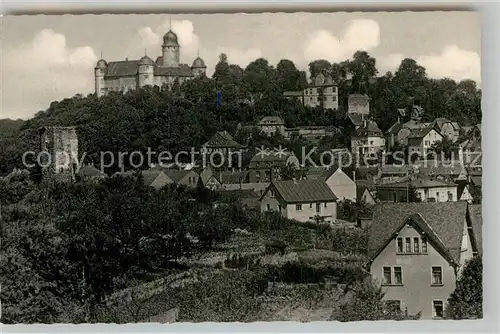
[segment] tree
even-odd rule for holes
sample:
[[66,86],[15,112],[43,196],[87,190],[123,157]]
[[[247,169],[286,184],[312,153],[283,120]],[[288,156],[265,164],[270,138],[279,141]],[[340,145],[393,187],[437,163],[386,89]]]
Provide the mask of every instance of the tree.
[[369,83],[370,79],[374,78],[378,72],[376,68],[376,62],[375,58],[371,57],[366,51],[356,51],[353,56],[353,59],[349,62],[347,66],[349,71],[352,75],[352,81],[351,90],[353,93],[357,93],[364,94],[368,93],[369,87]]
[[278,84],[280,89],[280,92],[289,91],[299,90],[305,88],[302,81],[302,76],[300,71],[298,70],[293,62],[287,59],[282,59],[277,65],[276,69],[277,73]]
[[348,321],[358,321],[367,320],[371,321],[378,320],[418,320],[421,314],[413,315],[408,315],[403,311],[395,307],[388,302],[384,300],[384,294],[381,287],[374,282],[371,278],[367,278],[361,282],[357,282],[346,286],[345,292],[350,295],[347,302],[341,305],[339,314],[333,314],[331,320]]
[[471,259],[466,263],[460,276],[457,282],[456,288],[449,298],[446,310],[445,311],[445,317],[449,319],[481,319],[483,316],[483,303],[482,270],[483,272],[482,259],[479,255]]
[[308,66],[311,79],[315,78],[318,74],[322,73],[324,75],[330,75],[331,73],[331,65],[329,61],[322,59],[318,60],[317,60],[310,62]]

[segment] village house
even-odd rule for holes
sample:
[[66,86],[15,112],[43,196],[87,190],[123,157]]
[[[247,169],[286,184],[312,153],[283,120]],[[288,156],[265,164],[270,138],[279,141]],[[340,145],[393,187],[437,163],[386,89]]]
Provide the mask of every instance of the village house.
[[384,151],[385,147],[385,138],[382,132],[374,121],[366,121],[365,119],[363,126],[356,129],[351,136],[351,152],[355,155],[363,156],[369,154],[373,155]]
[[204,187],[213,191],[220,189],[221,189],[222,185],[216,174],[213,170],[213,168],[209,165],[201,171],[199,176]]
[[[226,131],[218,131],[203,145],[203,149],[205,153],[212,154],[215,152],[221,153],[223,158],[228,159],[230,155],[234,161],[231,162],[233,166],[237,165],[238,161],[238,155],[241,155],[245,147],[235,141],[233,137]],[[210,157],[207,157],[207,161],[211,161]]]
[[459,137],[460,133],[460,127],[458,123],[459,122],[453,122],[445,118],[436,118],[432,123],[431,127],[432,126],[444,136],[448,137],[447,138],[453,142],[456,142]]
[[291,164],[295,166],[295,168],[299,168],[299,162],[296,156],[289,152],[279,152],[275,150],[269,150],[264,152],[259,152],[254,155],[250,161],[248,168],[249,176],[249,182],[252,183],[269,182],[281,179],[281,173],[282,169],[287,167],[287,165]]
[[305,106],[313,107],[322,106],[326,109],[333,109],[337,110],[339,105],[338,98],[338,88],[330,76],[326,76],[320,73],[313,79],[308,87],[301,91],[288,91],[283,93],[284,97],[288,99],[296,99]]
[[409,315],[421,314],[421,319],[442,319],[448,298],[455,289],[457,280],[466,261],[481,253],[481,231],[482,221],[480,207],[470,206],[465,202],[450,202],[448,203],[403,203],[378,205],[374,207],[373,219],[368,228],[368,255],[370,259],[368,265],[369,270],[374,279],[382,285],[385,300]]
[[317,218],[327,222],[332,222],[336,220],[337,214],[337,198],[325,182],[318,179],[316,180],[296,180],[276,181],[271,183],[260,199],[261,207],[261,212],[272,211],[278,212],[283,216],[289,219],[294,219],[302,222],[313,221]]
[[402,124],[399,128],[397,127],[391,131],[396,133],[395,138],[391,137],[391,141],[394,140],[394,143],[398,143],[404,145],[408,145],[408,138],[412,132],[412,131],[424,128],[431,127],[431,123],[421,123],[420,121],[416,120],[411,120],[407,122]]
[[427,127],[423,128],[417,129],[412,130],[407,139],[408,141],[408,154],[412,157],[418,158],[419,157],[427,157],[427,155],[430,151],[433,145],[438,142],[442,141],[443,137],[437,130],[432,127]]
[[467,172],[465,167],[463,163],[459,160],[422,160],[420,161],[416,161],[413,165],[413,169],[417,172],[421,174],[430,176],[434,177],[438,180],[458,181],[467,179]]
[[281,133],[284,137],[285,135],[285,123],[280,117],[276,116],[266,116],[261,119],[257,124],[257,128],[259,129],[263,132],[269,137],[270,137],[278,133]]
[[474,196],[476,192],[474,185],[470,183],[461,181],[463,182],[458,183],[457,192],[458,200],[461,201],[465,201],[469,203],[473,203],[475,196]]
[[416,196],[423,202],[454,202],[458,200],[457,195],[457,184],[446,180],[439,180],[433,177],[421,174],[414,174],[404,178],[397,182],[381,184],[377,184],[377,193],[378,199],[382,202],[407,202],[408,200],[409,191],[413,188],[416,192]]
[[335,195],[338,200],[347,200],[356,201],[357,196],[356,193],[356,183],[340,168],[330,168],[324,172],[322,178]]

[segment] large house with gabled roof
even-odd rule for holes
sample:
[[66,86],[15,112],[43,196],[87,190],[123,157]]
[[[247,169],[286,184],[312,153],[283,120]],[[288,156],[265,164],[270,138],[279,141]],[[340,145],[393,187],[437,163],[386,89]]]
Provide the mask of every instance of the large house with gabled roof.
[[313,221],[318,217],[325,222],[332,222],[336,220],[337,214],[337,198],[325,181],[320,179],[308,180],[296,180],[276,181],[271,183],[260,199],[261,207],[261,212],[271,211],[278,212],[283,216],[289,219],[297,220],[302,222]]
[[456,287],[456,282],[465,263],[474,256],[482,253],[481,233],[482,222],[480,206],[470,206],[465,202],[450,202],[448,203],[413,203],[379,204],[374,207],[372,223],[368,228],[368,268],[373,278],[382,285],[385,300],[411,315],[421,314],[421,319],[442,319],[447,300]]

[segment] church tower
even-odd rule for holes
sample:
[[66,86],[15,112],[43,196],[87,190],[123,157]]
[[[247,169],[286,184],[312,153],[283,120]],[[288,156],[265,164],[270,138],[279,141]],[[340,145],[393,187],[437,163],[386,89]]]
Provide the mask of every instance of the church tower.
[[101,57],[101,58],[97,63],[95,69],[95,92],[98,97],[105,95],[105,85],[104,76],[106,71],[107,65],[106,61]]
[[163,67],[179,67],[180,51],[180,47],[178,41],[177,35],[170,29],[163,37],[162,51],[163,61]]

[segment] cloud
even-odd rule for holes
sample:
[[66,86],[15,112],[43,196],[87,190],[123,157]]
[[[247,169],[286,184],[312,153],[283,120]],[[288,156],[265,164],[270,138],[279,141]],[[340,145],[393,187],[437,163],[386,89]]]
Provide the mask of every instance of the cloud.
[[397,53],[393,53],[379,59],[377,59],[377,66],[382,74],[387,71],[396,71],[404,58],[404,55]]
[[325,59],[334,62],[342,61],[351,58],[354,52],[358,50],[362,50],[367,51],[376,48],[380,42],[380,29],[377,22],[369,19],[356,19],[348,22],[341,37],[337,37],[327,30],[321,30],[313,32],[309,37],[304,50],[304,57],[307,62],[319,59]]
[[[446,77],[458,81],[466,79],[471,79],[479,83],[481,82],[481,61],[478,53],[461,49],[455,45],[448,45],[443,48],[440,54],[431,54],[419,56],[414,58],[417,63],[425,68],[429,77],[434,78],[442,78]],[[377,60],[378,68],[384,71],[396,71],[405,56],[397,53],[395,54],[390,54]]]
[[[194,59],[198,56],[198,52],[205,62],[207,66],[207,75],[212,75],[220,54],[225,53],[228,57],[229,64],[237,64],[244,68],[252,61],[263,56],[262,51],[257,48],[241,49],[222,46],[210,49],[203,46],[198,35],[195,32],[194,26],[192,22],[188,20],[176,21],[171,21],[172,30],[177,34],[180,46],[180,54],[181,62],[190,65]],[[155,28],[149,27],[144,27],[138,30],[139,44],[135,40],[130,46],[136,51],[131,51],[131,54],[139,55],[145,48],[155,50],[155,54],[160,52],[163,35],[170,30],[170,20],[165,20],[162,24]]]
[[480,82],[481,80],[481,60],[478,53],[461,49],[455,45],[446,45],[440,54],[432,54],[419,57],[416,59],[419,64],[426,68],[427,73],[430,77],[437,78],[447,77],[458,81],[466,79],[471,79]]
[[94,50],[88,46],[82,46],[70,49],[67,45],[65,36],[50,29],[44,29],[37,33],[32,42],[4,52],[2,66],[3,83],[9,83],[3,85],[2,110],[1,118],[7,117],[16,118],[28,118],[41,109],[46,109],[51,101],[73,96],[78,93],[86,94],[93,92],[93,68],[97,60]]

